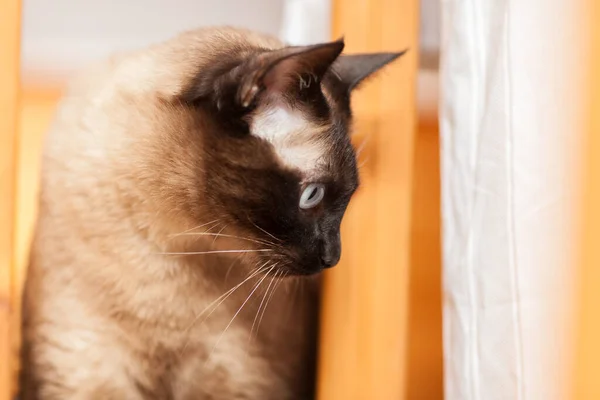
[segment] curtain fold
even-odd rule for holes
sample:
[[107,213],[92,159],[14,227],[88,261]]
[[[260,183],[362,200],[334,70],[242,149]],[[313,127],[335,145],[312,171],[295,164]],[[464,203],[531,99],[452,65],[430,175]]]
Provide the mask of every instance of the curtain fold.
[[577,108],[583,98],[578,90],[577,60],[581,58],[580,48],[574,44],[580,15],[574,2],[558,0],[500,0],[485,2],[474,0],[442,0],[441,126],[445,388],[446,400],[540,399],[547,400],[568,398],[565,391],[571,316],[572,286],[574,282],[572,240],[574,232],[573,194],[575,190],[577,135]]

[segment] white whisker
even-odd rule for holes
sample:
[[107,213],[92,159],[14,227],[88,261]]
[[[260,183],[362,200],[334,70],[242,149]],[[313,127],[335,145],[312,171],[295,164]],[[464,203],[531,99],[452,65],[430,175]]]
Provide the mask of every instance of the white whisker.
[[[272,277],[267,287],[263,297],[259,306],[256,313],[250,332],[249,337],[249,341],[251,340],[252,334],[258,317],[261,312],[261,310],[266,298],[269,293],[269,289],[270,289],[277,274],[277,271]],[[278,263],[277,263],[273,265],[273,268],[268,272],[272,271],[272,269],[277,267]],[[258,328],[256,333],[258,334]],[[266,307],[266,302],[265,305]]]
[[[203,232],[196,233],[190,232],[192,233],[183,233],[180,235],[185,236],[212,236],[219,237],[233,238],[236,239],[244,240],[256,243],[266,245],[270,245],[268,244],[274,245],[274,243],[253,239],[250,238],[233,235],[219,233]],[[213,243],[214,245],[214,240]]]
[[[258,322],[257,328],[257,332],[259,331],[260,325],[265,314],[266,310],[278,287],[282,280],[278,276],[280,272],[281,271],[277,271],[274,277],[278,280],[277,281],[266,302],[261,315]],[[283,276],[284,272],[281,272],[281,276]]]
[[[215,308],[215,309],[231,294],[241,286],[249,280],[261,272],[261,269],[259,268],[241,282],[236,285],[224,293],[212,302],[201,312],[197,315],[192,323],[186,330],[186,331],[192,328],[195,323],[200,317],[214,305],[218,303]],[[267,263],[263,264],[264,265]]]
[[[193,322],[183,331],[186,333],[196,324],[202,315],[212,308],[212,309],[209,313],[202,321],[206,321],[221,304],[240,287],[249,280],[251,279],[268,268],[262,268],[268,263],[266,262],[254,271],[246,278],[241,282],[236,285],[221,295],[207,306],[199,313],[195,316]],[[181,353],[182,355],[187,347],[189,340],[188,340],[182,349]]]
[[364,138],[356,149],[355,152],[357,157],[359,156],[366,147],[367,142],[368,144],[369,136],[365,136],[365,138]]
[[[291,281],[289,286],[294,286],[290,290],[291,293],[287,296],[288,300],[288,303],[286,307],[286,313],[288,317],[288,321],[293,315],[294,308],[296,304],[297,298],[299,295],[299,286],[301,289],[304,279],[300,277],[294,277],[292,283]],[[301,293],[300,296],[301,298]]]
[[210,229],[211,229],[220,221],[216,220],[214,220],[203,224],[189,229],[177,234],[172,234],[168,236],[172,237],[176,237],[181,236],[193,231],[194,230],[204,227],[208,225],[214,225],[209,228]]
[[[220,230],[220,231],[215,234],[213,240],[211,244],[211,246],[215,246],[214,245],[217,238],[218,237],[222,235],[222,233],[227,226],[228,225],[223,225],[223,226]],[[224,234],[223,236],[225,236]]]
[[237,264],[242,256],[245,254],[243,253],[241,253],[232,261],[227,270],[224,279],[224,283],[226,283],[229,275],[235,264]]
[[260,230],[264,233],[266,234],[278,242],[281,242],[281,239],[279,239],[264,229],[259,226],[255,223],[248,217],[248,219],[256,228]]
[[212,356],[212,355],[218,346],[224,335],[228,329],[234,321],[237,316],[251,297],[262,283],[268,276],[268,274],[274,267],[272,266],[264,276],[263,276],[250,293],[233,316],[219,337],[212,350],[208,358],[207,359],[207,363]]
[[364,159],[361,163],[357,165],[357,169],[361,169],[366,165],[369,160],[368,156],[367,158]]
[[163,252],[157,254],[166,255],[202,255],[210,254],[233,253],[242,253],[265,252],[269,252],[274,250],[272,249],[242,249],[238,250],[216,250],[197,252]]
[[[210,312],[203,320],[203,322],[207,320],[218,307],[225,301],[226,301],[229,296],[236,290],[251,278],[252,278],[261,273],[262,272],[266,271],[269,267],[262,268],[268,263],[266,261],[262,266],[255,271],[251,276],[247,278],[239,284],[238,284],[227,292],[226,291],[225,296],[226,297],[220,296],[221,300]],[[219,299],[215,300],[218,301]]]

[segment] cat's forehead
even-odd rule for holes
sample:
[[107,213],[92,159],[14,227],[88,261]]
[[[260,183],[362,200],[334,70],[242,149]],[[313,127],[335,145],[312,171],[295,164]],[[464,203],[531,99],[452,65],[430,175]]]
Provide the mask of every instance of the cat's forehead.
[[315,119],[308,113],[299,108],[292,107],[284,104],[275,104],[261,107],[253,114],[250,124],[250,134],[263,139],[271,144],[280,162],[287,167],[297,170],[306,178],[323,174],[335,155],[331,153],[332,143],[336,138],[332,135],[332,121],[324,121]]

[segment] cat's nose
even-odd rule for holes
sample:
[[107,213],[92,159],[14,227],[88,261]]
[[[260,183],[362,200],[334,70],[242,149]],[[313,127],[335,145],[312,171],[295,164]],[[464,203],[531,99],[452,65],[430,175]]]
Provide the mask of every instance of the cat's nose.
[[323,268],[330,268],[336,265],[339,261],[340,256],[336,257],[331,255],[322,255],[321,257],[321,261]]
[[320,255],[321,263],[323,268],[329,268],[335,266],[339,262],[341,254],[341,246],[339,232],[336,232],[323,240],[321,244],[321,250]]

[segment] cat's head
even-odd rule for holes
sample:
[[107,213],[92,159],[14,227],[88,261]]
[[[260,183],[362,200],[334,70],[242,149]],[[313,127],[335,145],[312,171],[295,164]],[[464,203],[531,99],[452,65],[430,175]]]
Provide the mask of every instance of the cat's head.
[[[367,78],[403,53],[383,53],[342,55],[343,39],[332,42],[302,47],[263,48],[246,43],[235,43],[215,49],[211,59],[183,88],[179,101],[193,111],[201,155],[197,173],[198,195],[189,197],[198,203],[198,217],[190,225],[202,226],[215,251],[248,251],[244,258],[273,272],[285,271],[289,274],[312,274],[337,264],[341,254],[340,225],[347,206],[359,183],[355,152],[351,144],[350,131],[351,113],[350,94]],[[234,236],[243,239],[223,240]]]

